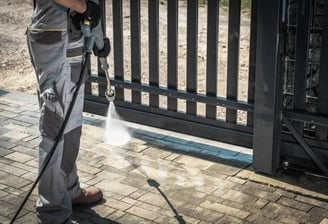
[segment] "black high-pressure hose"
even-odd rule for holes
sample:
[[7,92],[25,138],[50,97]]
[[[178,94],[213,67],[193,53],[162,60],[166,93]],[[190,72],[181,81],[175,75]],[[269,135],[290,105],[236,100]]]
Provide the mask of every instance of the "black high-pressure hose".
[[43,164],[42,168],[39,173],[37,177],[30,190],[25,197],[20,206],[11,220],[10,224],[13,224],[22,209],[26,203],[28,199],[45,171],[58,145],[64,133],[67,123],[69,120],[73,107],[74,107],[77,96],[85,76],[86,76],[87,70],[87,65],[89,64],[90,60],[91,50],[93,46],[94,42],[94,38],[92,35],[88,37],[87,46],[87,51],[86,51],[79,79],[76,85],[76,88],[73,95],[72,100],[70,104],[66,115],[62,125],[56,138],[54,144],[49,152],[46,157]]

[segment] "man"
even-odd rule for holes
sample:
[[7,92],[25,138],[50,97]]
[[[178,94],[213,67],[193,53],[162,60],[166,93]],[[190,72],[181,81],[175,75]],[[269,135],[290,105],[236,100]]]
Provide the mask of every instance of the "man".
[[[35,8],[27,34],[28,44],[31,60],[36,73],[38,84],[38,92],[41,115],[39,125],[41,140],[39,147],[39,169],[41,169],[46,156],[51,149],[62,125],[73,96],[81,72],[84,50],[83,46],[84,40],[80,25],[83,20],[88,19],[94,27],[99,23],[101,11],[97,4],[89,0],[34,0]],[[81,190],[78,178],[76,164],[76,160],[79,149],[81,132],[84,90],[84,85],[82,83],[63,136],[60,141],[48,166],[41,178],[39,184],[39,198],[36,207],[38,222],[50,224],[55,223],[70,223],[70,218],[72,211],[72,206],[88,206],[101,201],[103,196],[101,190],[95,186]]]

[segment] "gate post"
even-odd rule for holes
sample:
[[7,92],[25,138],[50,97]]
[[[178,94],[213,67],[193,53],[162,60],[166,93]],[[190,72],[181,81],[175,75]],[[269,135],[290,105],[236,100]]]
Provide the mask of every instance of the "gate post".
[[255,95],[254,116],[253,154],[253,168],[257,171],[273,175],[279,164],[279,156],[281,125],[282,99],[281,64],[281,58],[279,54],[280,30],[280,20],[281,10],[281,4],[283,0],[274,0],[272,1],[257,1],[257,36],[256,59]]

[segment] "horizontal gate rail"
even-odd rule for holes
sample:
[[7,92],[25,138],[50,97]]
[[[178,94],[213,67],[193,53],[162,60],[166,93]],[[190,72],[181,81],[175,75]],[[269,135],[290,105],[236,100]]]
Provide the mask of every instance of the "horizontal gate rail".
[[[254,111],[254,105],[252,104],[246,103],[242,101],[239,102],[234,100],[228,100],[224,98],[220,97],[210,97],[206,95],[202,94],[194,94],[183,91],[174,90],[170,90],[165,88],[159,87],[155,87],[143,84],[138,84],[126,81],[122,81],[111,79],[111,85],[118,88],[125,88],[133,90],[140,92],[147,92],[153,94],[167,96],[177,99],[183,99],[187,100],[191,102],[200,102],[205,103],[209,105],[216,106],[220,106],[228,108],[235,109],[252,112]],[[103,77],[94,77],[90,76],[89,81],[92,81],[96,83],[100,83],[105,84],[107,80]],[[107,102],[105,98],[99,98],[102,99],[98,102]],[[95,99],[98,97],[94,98]]]

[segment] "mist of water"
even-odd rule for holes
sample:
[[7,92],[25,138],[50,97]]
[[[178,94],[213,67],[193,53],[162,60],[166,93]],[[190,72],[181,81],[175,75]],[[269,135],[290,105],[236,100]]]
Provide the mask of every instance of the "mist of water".
[[108,144],[115,146],[121,146],[125,145],[129,142],[131,138],[131,134],[127,128],[123,123],[122,120],[118,114],[117,114],[115,106],[113,102],[110,102],[107,114],[106,126],[105,133],[104,138],[105,136],[105,142]]

